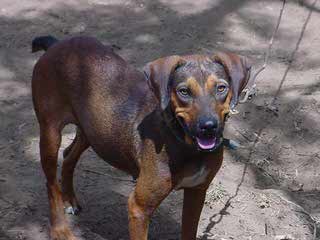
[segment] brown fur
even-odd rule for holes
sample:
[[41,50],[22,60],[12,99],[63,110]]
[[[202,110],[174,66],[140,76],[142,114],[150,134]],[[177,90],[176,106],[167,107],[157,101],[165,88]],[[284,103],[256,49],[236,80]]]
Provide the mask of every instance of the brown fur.
[[[147,240],[149,222],[151,215],[165,197],[185,178],[198,173],[200,166],[206,170],[205,180],[193,187],[184,189],[184,199],[182,227],[182,240],[196,239],[197,227],[207,188],[220,167],[223,159],[222,145],[213,152],[203,152],[191,147],[192,143],[190,139],[183,143],[178,141],[178,135],[183,139],[187,139],[186,135],[178,125],[174,124],[175,115],[164,116],[166,106],[170,105],[177,115],[182,114],[184,118],[193,123],[201,110],[197,105],[182,106],[172,89],[168,89],[169,77],[179,65],[192,61],[201,62],[210,58],[206,56],[174,56],[160,59],[147,65],[146,72],[149,84],[148,85],[144,75],[129,65],[120,57],[114,53],[111,47],[105,46],[93,38],[78,37],[56,43],[38,61],[34,69],[32,83],[32,92],[35,111],[40,125],[40,143],[41,163],[46,177],[50,207],[51,237],[56,240],[75,239],[67,223],[63,209],[71,206],[74,211],[80,210],[73,188],[73,172],[81,153],[91,146],[98,155],[112,165],[130,174],[137,179],[137,184],[128,201],[130,240]],[[61,188],[57,178],[57,156],[61,141],[61,131],[67,123],[75,124],[78,131],[73,142],[64,152]],[[205,80],[193,77],[189,83],[197,95],[201,96],[213,88],[210,78],[205,90],[200,82]],[[231,91],[224,103],[214,104],[209,109],[219,112],[220,119],[229,108],[229,102],[232,95]]]

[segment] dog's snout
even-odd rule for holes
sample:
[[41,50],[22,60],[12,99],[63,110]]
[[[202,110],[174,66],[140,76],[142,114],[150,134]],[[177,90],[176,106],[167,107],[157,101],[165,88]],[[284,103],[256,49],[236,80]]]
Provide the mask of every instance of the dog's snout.
[[212,119],[205,118],[207,119],[201,119],[199,123],[199,130],[200,130],[202,134],[208,134],[212,133],[216,130],[218,126],[218,121],[214,118],[210,118]]
[[215,122],[211,120],[204,122],[204,124],[201,124],[200,127],[202,130],[210,130],[215,128],[216,126]]

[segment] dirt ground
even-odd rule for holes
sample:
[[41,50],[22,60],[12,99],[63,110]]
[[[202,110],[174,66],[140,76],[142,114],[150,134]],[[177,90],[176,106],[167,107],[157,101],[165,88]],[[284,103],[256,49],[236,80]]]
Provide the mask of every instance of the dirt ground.
[[[158,57],[175,54],[210,53],[220,50],[230,50],[250,57],[256,67],[260,66],[281,7],[281,1],[271,0],[258,1],[248,0],[157,0],[153,1],[141,0],[18,0],[0,0],[0,240],[27,239],[37,240],[48,239],[48,204],[44,178],[39,161],[39,131],[32,105],[30,86],[33,66],[42,53],[30,54],[31,40],[36,36],[51,34],[61,39],[79,34],[94,36],[106,43],[115,44],[123,48],[117,52],[135,66],[142,67],[145,63]],[[213,240],[234,239],[238,240],[289,239],[305,240],[320,239],[320,86],[320,2],[298,0],[287,2],[280,28],[275,40],[268,67],[258,78],[259,95],[250,102],[238,107],[240,113],[229,120],[226,135],[242,144],[240,149],[227,151],[223,167],[209,189],[198,232],[199,239]],[[81,214],[70,219],[78,235],[85,239],[128,239],[126,202],[133,185],[128,176],[114,169],[98,158],[91,149],[82,156],[76,170],[76,188],[83,210]],[[157,211],[150,227],[150,239],[179,239],[181,220],[182,192],[173,192]],[[61,152],[74,137],[74,129],[71,125],[65,131]],[[270,111],[269,106],[283,77],[284,81],[276,101],[277,111]],[[301,36],[301,40],[293,60],[291,57]]]

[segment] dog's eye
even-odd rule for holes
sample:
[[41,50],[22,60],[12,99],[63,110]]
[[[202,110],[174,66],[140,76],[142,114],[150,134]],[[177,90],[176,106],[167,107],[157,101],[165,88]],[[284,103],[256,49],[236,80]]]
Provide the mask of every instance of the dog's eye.
[[224,85],[218,85],[217,88],[217,92],[220,93],[224,93],[226,91],[227,87]]
[[190,90],[188,88],[184,87],[183,87],[179,89],[178,88],[178,92],[181,96],[186,97],[190,96]]

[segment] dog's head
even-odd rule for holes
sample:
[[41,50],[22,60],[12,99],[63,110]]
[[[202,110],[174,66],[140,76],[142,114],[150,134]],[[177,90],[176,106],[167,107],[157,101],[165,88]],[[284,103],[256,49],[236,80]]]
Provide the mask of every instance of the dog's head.
[[173,56],[159,59],[150,63],[144,68],[144,72],[149,82],[151,89],[155,94],[159,101],[161,109],[165,111],[169,108],[184,130],[186,143],[196,145],[201,151],[214,151],[221,143],[225,120],[230,111],[230,107],[234,107],[238,102],[238,98],[248,81],[250,73],[250,67],[246,58],[233,54],[219,53],[213,56],[185,56],[187,57]]

